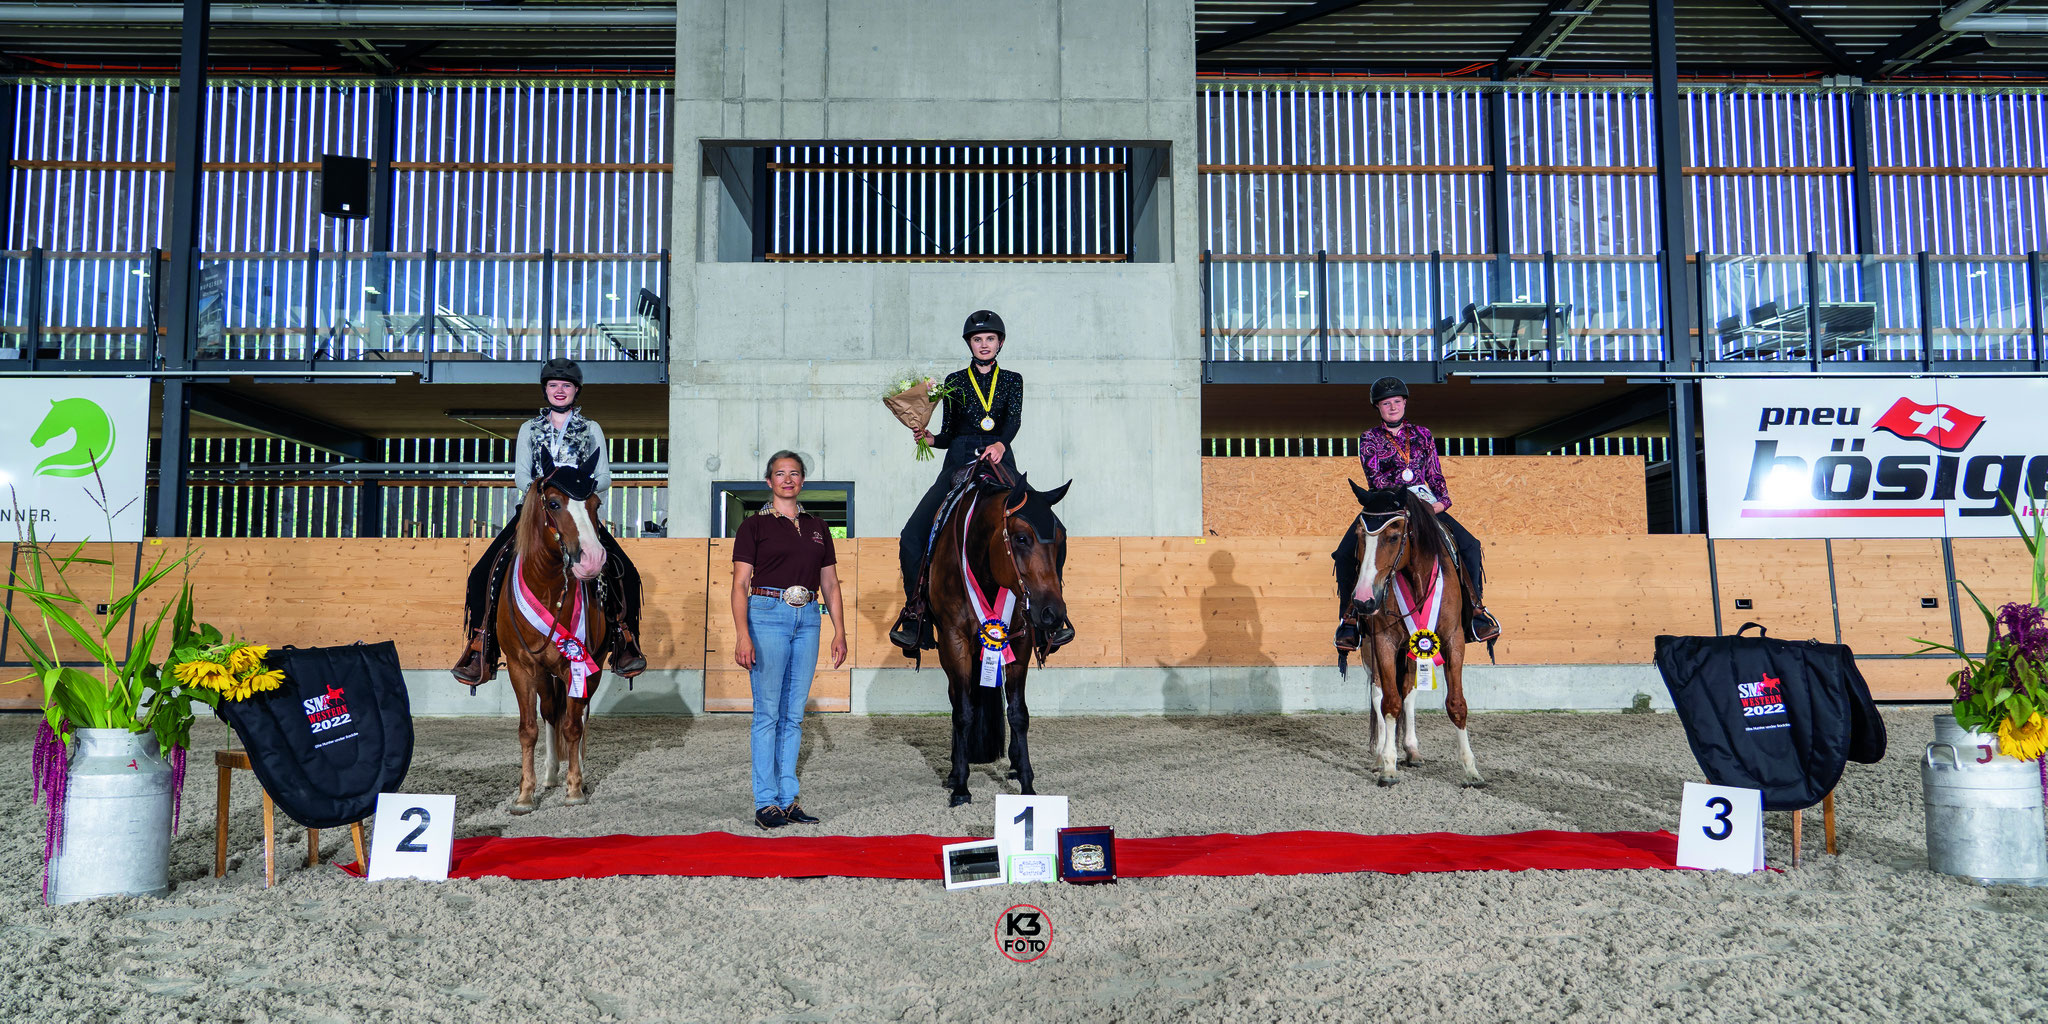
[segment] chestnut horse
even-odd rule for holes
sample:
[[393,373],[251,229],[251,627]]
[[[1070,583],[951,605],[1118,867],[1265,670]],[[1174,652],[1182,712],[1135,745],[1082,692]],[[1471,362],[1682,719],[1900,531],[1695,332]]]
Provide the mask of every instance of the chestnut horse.
[[[1010,483],[1003,468],[976,464],[972,495],[950,516],[934,543],[928,580],[931,615],[941,664],[948,676],[952,716],[951,771],[946,780],[952,807],[972,801],[967,782],[971,763],[988,763],[1002,757],[1006,716],[1009,727],[1008,755],[1022,794],[1035,794],[1027,740],[1029,716],[1024,693],[1029,659],[1035,655],[1041,665],[1050,651],[1047,638],[1067,618],[1060,577],[1067,536],[1051,510],[1064,496],[1072,481],[1050,492],[1033,491],[1023,478]],[[998,648],[1005,637],[1014,658],[993,673],[996,685],[983,685],[985,621],[976,611],[975,595],[980,597],[992,620],[998,620],[1007,593],[1014,607],[1005,622],[986,630],[987,642]]]
[[[1362,651],[1370,649],[1375,691],[1380,693],[1380,714],[1372,718],[1372,744],[1377,755],[1380,787],[1399,783],[1395,753],[1396,722],[1409,767],[1421,763],[1414,725],[1414,702],[1408,699],[1418,684],[1416,661],[1408,654],[1411,633],[1402,613],[1424,616],[1433,599],[1438,609],[1433,622],[1418,625],[1439,637],[1443,662],[1440,671],[1446,687],[1446,711],[1456,730],[1466,787],[1484,787],[1470,747],[1462,682],[1466,616],[1464,574],[1451,558],[1451,546],[1431,507],[1409,489],[1393,488],[1369,491],[1351,483],[1361,510],[1351,529],[1361,571],[1347,610],[1359,617]],[[1342,673],[1346,655],[1340,651],[1339,666]]]
[[[587,709],[595,692],[609,632],[595,583],[606,559],[595,525],[599,501],[594,482],[595,453],[578,466],[559,466],[543,451],[541,473],[523,497],[517,533],[515,571],[504,573],[496,603],[496,628],[519,710],[519,735],[522,753],[520,786],[510,811],[516,815],[536,809],[535,749],[541,718],[550,725],[541,790],[554,786],[561,761],[567,760],[565,805],[586,804],[581,759]],[[586,673],[581,696],[574,696],[574,659],[584,661]],[[585,621],[579,635],[575,625],[579,612]],[[528,617],[537,612],[543,623],[538,626]]]

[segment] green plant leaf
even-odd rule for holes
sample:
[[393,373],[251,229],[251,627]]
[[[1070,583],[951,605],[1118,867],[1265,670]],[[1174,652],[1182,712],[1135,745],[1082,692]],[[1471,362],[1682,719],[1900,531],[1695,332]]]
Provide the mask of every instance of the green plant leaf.
[[103,643],[67,612],[41,597],[31,596],[31,600],[44,619],[75,639],[94,660],[111,669],[114,663]]

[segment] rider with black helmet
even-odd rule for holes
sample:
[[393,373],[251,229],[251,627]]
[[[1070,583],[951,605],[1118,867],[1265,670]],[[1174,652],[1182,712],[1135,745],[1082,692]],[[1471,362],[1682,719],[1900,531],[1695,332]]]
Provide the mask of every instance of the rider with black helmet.
[[[909,655],[919,650],[925,599],[922,576],[934,518],[952,483],[954,471],[979,459],[997,463],[1018,475],[1012,444],[1021,424],[1024,379],[1014,371],[1000,369],[995,362],[1007,338],[1002,318],[990,310],[977,310],[966,319],[961,334],[970,350],[970,366],[947,375],[942,429],[935,435],[913,428],[914,435],[946,453],[938,476],[907,521],[899,541],[899,555],[907,602],[889,637]],[[1073,639],[1071,623],[1063,623],[1049,641],[1055,648]]]
[[[513,470],[515,493],[522,499],[540,471],[541,452],[546,451],[556,465],[576,465],[593,453],[597,456],[593,474],[599,494],[609,489],[610,473],[607,445],[599,424],[584,417],[576,402],[583,380],[579,365],[569,359],[557,358],[547,361],[540,374],[547,406],[520,427],[515,445]],[[452,672],[460,682],[473,685],[494,677],[499,652],[493,632],[496,590],[512,559],[506,554],[515,539],[520,510],[516,505],[507,523],[469,574],[465,605],[465,629],[470,641]],[[627,679],[645,671],[646,661],[637,641],[641,592],[639,575],[601,519],[595,525],[606,556],[600,590],[611,635],[610,667]]]
[[[1383,423],[1360,434],[1359,456],[1369,487],[1412,489],[1436,511],[1436,517],[1450,535],[1469,584],[1467,635],[1473,641],[1487,641],[1499,636],[1500,626],[1483,605],[1482,549],[1479,541],[1447,512],[1451,502],[1432,435],[1427,428],[1406,421],[1405,413],[1410,390],[1402,380],[1389,376],[1374,382],[1370,395]],[[1360,630],[1348,607],[1360,568],[1349,530],[1332,553],[1338,579],[1341,620],[1333,641],[1340,650],[1357,650]]]

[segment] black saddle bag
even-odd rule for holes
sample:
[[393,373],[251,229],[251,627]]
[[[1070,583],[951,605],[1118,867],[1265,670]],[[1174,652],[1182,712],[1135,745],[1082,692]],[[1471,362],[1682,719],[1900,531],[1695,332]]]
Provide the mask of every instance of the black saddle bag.
[[393,642],[322,648],[272,649],[265,661],[285,674],[282,687],[238,702],[223,702],[220,711],[247,749],[253,772],[279,808],[294,821],[310,828],[331,828],[360,821],[372,814],[378,793],[398,790],[407,774],[414,745],[409,701]]
[[[1671,693],[1692,750],[1709,783],[1761,790],[1765,810],[1796,810],[1816,804],[1837,785],[1847,760],[1873,764],[1885,755],[1885,728],[1849,648],[1845,645],[1771,639],[1754,623],[1746,623],[1735,636],[1656,636],[1654,661]],[[1752,626],[1758,629],[1756,637],[1741,635]]]

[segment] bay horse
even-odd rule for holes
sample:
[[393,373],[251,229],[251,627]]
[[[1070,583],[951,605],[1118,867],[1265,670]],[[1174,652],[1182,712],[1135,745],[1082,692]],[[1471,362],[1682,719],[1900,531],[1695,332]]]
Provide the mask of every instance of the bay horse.
[[[991,763],[1003,755],[1006,718],[1009,726],[1008,758],[1023,795],[1035,794],[1027,740],[1029,716],[1025,697],[1028,663],[1034,655],[1041,666],[1051,649],[1047,638],[1066,618],[1060,571],[1065,557],[1066,534],[1051,510],[1065,495],[1072,481],[1048,493],[1032,490],[1023,476],[1012,482],[1003,468],[980,463],[971,468],[973,492],[950,517],[935,539],[928,578],[930,614],[940,661],[948,677],[952,716],[951,771],[946,780],[950,807],[972,802],[967,783],[971,763]],[[998,662],[995,685],[983,685],[985,649],[1000,648],[1005,638],[1015,661]],[[1012,607],[1007,619],[999,614],[1007,593]],[[989,614],[987,622],[977,611],[977,598]]]
[[[1408,699],[1418,685],[1417,662],[1409,656],[1410,632],[1403,611],[1426,619],[1432,602],[1438,607],[1433,622],[1416,624],[1439,637],[1448,716],[1456,729],[1465,787],[1483,787],[1486,783],[1477,770],[1467,731],[1468,711],[1462,684],[1466,613],[1464,573],[1453,561],[1449,542],[1430,505],[1405,487],[1369,490],[1350,483],[1361,509],[1351,531],[1361,571],[1346,611],[1360,617],[1361,651],[1370,650],[1375,690],[1380,694],[1379,713],[1372,718],[1371,742],[1377,756],[1380,787],[1399,783],[1395,752],[1396,722],[1409,767],[1422,763],[1414,725],[1414,702]],[[1340,675],[1344,670],[1346,653],[1339,651]]]
[[496,600],[496,629],[519,710],[521,782],[510,812],[523,815],[536,809],[535,749],[541,718],[550,726],[541,789],[552,788],[562,761],[566,761],[565,805],[587,804],[581,764],[586,712],[594,695],[609,633],[595,583],[606,559],[595,524],[599,502],[594,476],[596,452],[579,465],[556,466],[548,452],[541,452],[541,473],[524,495],[516,535],[514,571],[503,574]]

